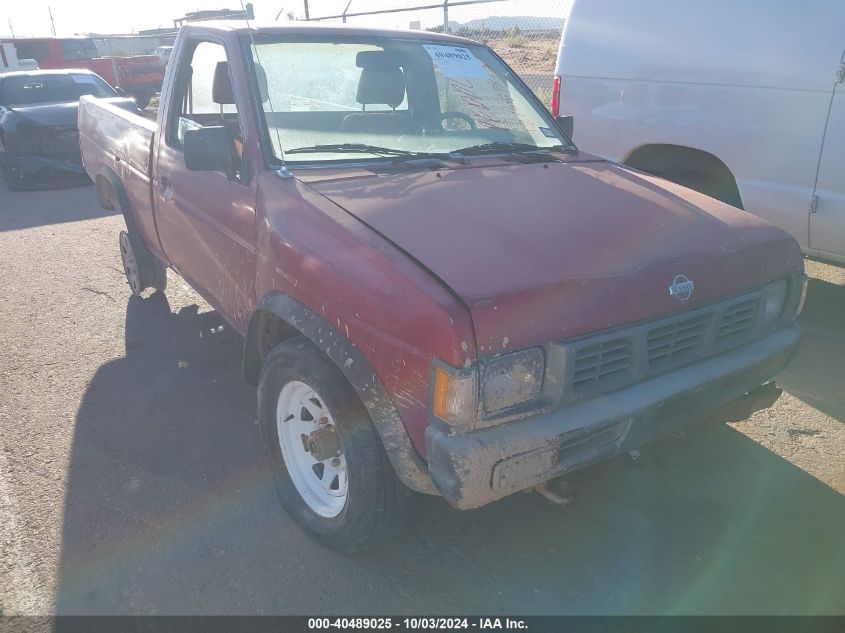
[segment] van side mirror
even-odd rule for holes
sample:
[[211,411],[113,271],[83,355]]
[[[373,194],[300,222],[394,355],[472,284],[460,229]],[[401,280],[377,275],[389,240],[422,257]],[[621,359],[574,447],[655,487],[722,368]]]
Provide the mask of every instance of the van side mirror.
[[210,126],[185,130],[183,142],[184,155],[186,167],[192,171],[220,171],[230,175],[235,173],[235,150],[233,140],[228,129],[223,126]]
[[574,125],[574,117],[571,115],[560,115],[554,118],[559,128],[571,141],[573,137]]

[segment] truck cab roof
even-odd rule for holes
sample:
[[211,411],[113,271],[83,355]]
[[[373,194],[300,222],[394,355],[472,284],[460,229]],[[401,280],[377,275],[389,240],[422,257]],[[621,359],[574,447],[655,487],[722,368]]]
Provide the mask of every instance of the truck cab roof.
[[319,24],[296,22],[288,24],[249,22],[249,27],[243,20],[214,20],[195,24],[189,24],[181,27],[180,32],[185,32],[189,34],[206,33],[215,33],[219,34],[235,32],[244,34],[249,33],[267,35],[323,35],[335,33],[342,36],[395,37],[443,41],[447,43],[459,44],[476,43],[471,39],[434,32],[406,29],[391,29],[328,24]]

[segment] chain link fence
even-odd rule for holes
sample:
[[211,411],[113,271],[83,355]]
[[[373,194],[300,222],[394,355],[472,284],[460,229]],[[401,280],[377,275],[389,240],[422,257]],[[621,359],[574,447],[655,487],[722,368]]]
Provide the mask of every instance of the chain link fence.
[[495,50],[523,79],[546,105],[550,104],[552,78],[561,32],[571,4],[570,0],[309,0],[292,1],[288,9],[279,14],[290,19],[306,19],[319,22],[343,22],[352,25],[418,29],[452,34],[483,42]]

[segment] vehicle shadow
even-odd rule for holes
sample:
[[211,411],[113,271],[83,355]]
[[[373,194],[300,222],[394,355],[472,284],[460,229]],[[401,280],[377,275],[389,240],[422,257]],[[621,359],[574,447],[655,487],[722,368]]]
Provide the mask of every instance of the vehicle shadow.
[[214,313],[187,307],[174,314],[162,294],[147,299],[131,298],[126,309],[126,357],[102,365],[90,383],[78,412],[68,471],[56,608],[58,614],[111,614],[658,613],[841,613],[845,604],[845,497],[729,427],[714,424],[647,449],[636,463],[625,457],[572,475],[577,502],[566,508],[548,506],[536,495],[519,494],[477,511],[457,512],[436,497],[421,498],[415,521],[403,535],[380,549],[358,556],[346,556],[316,545],[280,510],[272,489],[269,465],[255,419],[255,390],[240,377],[241,339]]
[[94,187],[85,184],[64,188],[59,192],[53,190],[9,191],[0,177],[0,231],[18,230],[36,227],[112,216],[118,212],[102,209],[98,204]]

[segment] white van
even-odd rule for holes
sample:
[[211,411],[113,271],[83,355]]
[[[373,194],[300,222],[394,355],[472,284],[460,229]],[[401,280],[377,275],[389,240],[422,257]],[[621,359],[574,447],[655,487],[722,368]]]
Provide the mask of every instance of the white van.
[[807,254],[845,264],[845,4],[844,0],[815,0],[801,3],[794,0],[714,0],[703,2],[668,0],[576,0],[562,35],[553,90],[553,114],[574,115],[574,141],[585,151],[656,174],[748,210],[791,232]]

